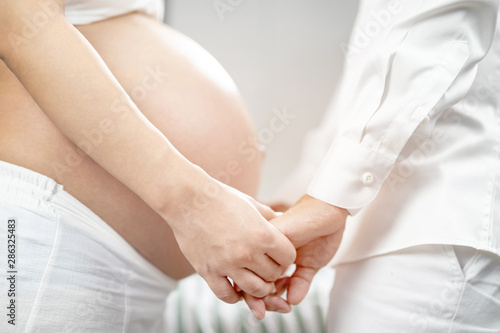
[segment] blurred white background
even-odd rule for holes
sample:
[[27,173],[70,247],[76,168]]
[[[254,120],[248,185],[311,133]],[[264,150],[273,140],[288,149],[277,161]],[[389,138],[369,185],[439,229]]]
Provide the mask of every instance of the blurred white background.
[[275,109],[285,109],[297,116],[283,131],[275,134],[273,139],[267,145],[267,155],[259,199],[269,200],[273,193],[299,160],[303,140],[307,131],[317,126],[327,106],[341,72],[344,58],[340,45],[347,43],[359,1],[331,0],[315,0],[309,1],[287,0],[167,0],[166,22],[194,39],[212,53],[231,75],[237,84],[256,125],[257,133],[267,127]]

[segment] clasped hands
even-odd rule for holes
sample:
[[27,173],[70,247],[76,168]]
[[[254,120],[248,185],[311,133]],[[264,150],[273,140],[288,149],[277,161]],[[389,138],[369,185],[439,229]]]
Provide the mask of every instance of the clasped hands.
[[[193,267],[207,283],[216,296],[227,303],[235,303],[244,298],[256,318],[263,319],[266,310],[272,311],[287,312],[291,310],[290,306],[300,303],[306,295],[313,278],[317,271],[328,263],[336,252],[343,234],[347,211],[306,195],[282,215],[278,216],[272,209],[233,188],[217,182],[215,188],[213,179],[202,175],[201,179],[192,177],[186,182],[194,185],[176,193],[160,213],[171,227],[181,250]],[[292,263],[296,263],[296,269],[290,278],[282,278],[284,272]],[[286,288],[288,298],[284,300],[279,297]]]
[[[296,249],[295,270],[290,277],[282,277],[275,281],[276,291],[262,298],[258,298],[245,293],[236,285],[236,289],[242,296],[256,318],[260,320],[264,318],[266,310],[286,313],[291,311],[291,305],[297,305],[305,298],[315,274],[331,260],[339,247],[342,237],[348,212],[344,209],[333,206],[307,195],[305,195],[294,205],[283,214],[270,220],[272,224],[290,240]],[[287,293],[286,301],[280,297],[286,289]]]

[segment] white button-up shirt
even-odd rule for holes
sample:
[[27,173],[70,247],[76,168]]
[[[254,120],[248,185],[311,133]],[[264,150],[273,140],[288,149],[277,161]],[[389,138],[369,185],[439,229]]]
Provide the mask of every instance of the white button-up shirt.
[[496,33],[500,0],[366,0],[361,2],[349,44],[341,45],[346,55],[344,74],[321,127],[308,138],[302,161],[282,190],[282,198],[296,199],[298,193],[306,191],[312,196],[350,211],[344,238],[333,263],[347,262],[420,244],[450,244],[470,246],[500,254],[500,35]]

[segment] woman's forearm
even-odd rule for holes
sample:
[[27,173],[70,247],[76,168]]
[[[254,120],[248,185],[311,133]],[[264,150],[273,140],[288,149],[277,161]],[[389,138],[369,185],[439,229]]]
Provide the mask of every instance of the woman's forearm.
[[[155,210],[165,210],[162,203],[171,202],[180,195],[173,190],[180,191],[186,183],[179,180],[189,181],[192,177],[183,177],[187,172],[200,172],[180,155],[170,143],[140,112],[91,46],[69,22],[60,14],[54,13],[48,22],[37,30],[30,38],[25,37],[25,29],[22,25],[12,24],[9,28],[9,43],[3,55],[4,60],[41,108],[64,134],[99,164],[140,196]],[[25,22],[30,19],[31,11],[26,11],[27,18],[20,22]]]

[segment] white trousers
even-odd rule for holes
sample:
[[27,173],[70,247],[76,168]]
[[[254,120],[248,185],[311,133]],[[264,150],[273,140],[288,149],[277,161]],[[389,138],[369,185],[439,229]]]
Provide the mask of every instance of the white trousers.
[[421,245],[352,263],[342,264],[336,268],[336,278],[331,293],[327,327],[329,332],[342,333],[380,333],[384,332],[405,333],[465,333],[500,332],[500,257],[492,253],[479,251],[473,248],[447,245]]
[[167,295],[176,287],[176,283],[147,261],[107,224],[50,178],[26,169],[0,161],[0,270],[1,274],[0,285],[0,332],[107,332],[165,332],[164,315]]

